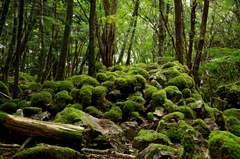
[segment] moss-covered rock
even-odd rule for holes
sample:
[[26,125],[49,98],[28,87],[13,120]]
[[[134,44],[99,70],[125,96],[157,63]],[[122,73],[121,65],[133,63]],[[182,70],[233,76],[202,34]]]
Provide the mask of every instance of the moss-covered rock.
[[123,112],[126,113],[130,113],[136,111],[143,112],[145,109],[143,104],[130,100],[127,100],[123,102],[124,106],[123,107]]
[[237,136],[240,137],[240,120],[239,120],[235,117],[231,116],[227,118],[226,123],[227,130]]
[[143,130],[140,130],[135,138],[134,137],[133,144],[133,148],[135,148],[141,151],[142,150],[146,148],[151,143],[156,143],[166,145],[171,145],[171,142],[165,134],[162,134],[157,132],[153,130],[147,130],[141,129]]
[[134,75],[132,76],[126,76],[127,81],[129,88],[128,92],[129,91],[134,92],[138,91],[142,91],[144,88],[145,90],[146,82],[145,78],[141,75]]
[[130,100],[132,100],[133,101],[144,105],[146,102],[144,98],[140,96],[132,95],[134,96],[130,96],[129,99]]
[[193,121],[191,125],[196,131],[200,132],[203,137],[203,138],[207,139],[211,131],[208,125],[201,119],[197,119]]
[[0,105],[0,111],[7,112],[5,113],[11,114],[15,113],[18,108],[16,103],[15,103],[11,100],[8,101],[4,103],[5,104]]
[[73,124],[78,122],[82,120],[83,116],[82,111],[79,110],[71,107],[68,107],[66,108],[62,111],[58,113],[55,117],[54,123],[55,122],[56,122],[68,124]]
[[60,81],[59,84],[59,88],[58,86],[59,90],[60,91],[61,91],[65,90],[69,92],[71,92],[71,91],[74,87],[74,85],[72,81],[66,80],[64,81]]
[[73,103],[75,104],[70,104],[67,106],[72,107],[79,110],[83,110],[83,106],[79,103]]
[[97,108],[93,106],[88,106],[85,110],[85,112],[95,117],[100,118],[103,116],[103,113]]
[[198,100],[194,99],[196,98],[190,97],[185,100],[186,104],[186,105],[194,103]]
[[167,113],[171,113],[175,111],[175,107],[172,101],[167,99],[166,99],[163,105],[164,111],[164,113],[169,114]]
[[83,85],[89,85],[94,86],[92,87],[98,86],[100,85],[98,81],[94,78],[90,76],[86,75],[76,75],[74,76],[73,76],[67,79],[68,80],[72,81],[75,87],[80,89]]
[[42,112],[42,109],[37,107],[27,107],[23,109],[23,113],[25,117],[31,117],[31,116],[36,114]]
[[176,122],[180,120],[184,120],[185,117],[183,113],[179,112],[175,112],[168,114],[164,116],[163,116],[162,120],[164,120],[166,122],[176,121]]
[[129,89],[128,83],[127,79],[120,77],[118,78],[116,78],[114,82],[114,84],[115,88],[124,92],[125,91],[126,93]]
[[170,68],[176,66],[183,66],[177,61],[172,61],[174,62],[169,62],[162,65],[162,69],[165,69]]
[[149,77],[149,76],[148,72],[144,69],[140,67],[132,67],[128,70],[128,74],[133,75],[140,75],[144,77],[146,81]]
[[240,157],[240,138],[229,132],[225,131],[214,131],[209,135],[208,145],[210,157],[216,159],[239,159]]
[[183,75],[178,75],[180,76],[177,76],[173,78],[169,79],[168,84],[169,85],[175,86],[179,88],[179,90],[182,90],[187,87],[187,82]]
[[107,81],[108,79],[108,75],[107,77],[106,73],[98,73],[96,76],[97,81],[101,83]]
[[34,82],[30,82],[28,86],[28,90],[29,88],[31,91],[36,92],[42,88],[40,87],[42,87],[40,83]]
[[186,99],[191,97],[191,90],[188,88],[186,88],[182,90],[183,99],[184,97]]
[[83,159],[84,157],[84,155],[72,149],[64,147],[54,146],[37,146],[32,148],[31,148],[23,150],[24,151],[19,152],[15,155],[14,155],[13,159],[42,159],[46,158],[57,159]]
[[174,86],[168,86],[165,88],[163,89],[165,90],[167,95],[167,99],[171,100],[173,103],[178,103],[183,97],[181,91],[179,91],[178,87]]
[[159,90],[156,92],[152,93],[152,95],[150,103],[151,107],[153,110],[157,107],[162,107],[167,98],[167,95],[165,90]]
[[151,85],[147,85],[149,86],[145,89],[144,98],[145,99],[147,103],[149,103],[152,97],[152,94],[158,91],[159,90],[155,87]]
[[167,78],[165,79],[169,80],[175,77],[180,76],[181,76],[181,73],[175,68],[171,67],[167,69],[164,69],[162,73],[163,73],[163,75]]
[[56,93],[58,91],[59,83],[55,81],[44,81],[43,86],[42,84],[42,89],[52,89],[54,93],[55,92]]
[[168,137],[171,141],[172,142],[180,142],[182,138],[182,136],[188,128],[189,129],[194,130],[194,128],[193,127],[189,125],[183,120],[168,122],[163,119],[162,118],[159,123],[156,130],[158,130],[156,131],[164,134],[168,136]]
[[62,90],[64,91],[59,92],[55,95],[53,108],[51,109],[53,109],[55,113],[62,111],[68,104],[72,102],[73,99],[66,90]]
[[17,105],[18,110],[19,109],[23,109],[27,107],[30,107],[30,102],[26,100],[22,100],[18,102]]
[[0,90],[2,93],[9,94],[9,90],[7,86],[5,85],[6,84],[1,81],[0,82]]
[[228,109],[224,111],[223,110],[223,114],[228,117],[232,116],[238,118],[236,119],[240,120],[240,109],[234,108],[230,108],[232,109]]
[[170,146],[159,144],[150,144],[149,146],[137,154],[136,159],[155,159],[156,157],[159,158],[165,158],[169,159],[178,158],[179,154],[177,150],[177,149],[174,148]]
[[122,120],[123,113],[122,112],[121,108],[120,108],[117,106],[113,106],[110,110],[104,113],[103,118],[109,119],[115,122],[118,122]]
[[102,62],[97,61],[95,64],[96,73],[97,72],[105,72],[107,68],[106,67]]
[[82,86],[82,87],[79,92],[79,95],[80,101],[84,109],[88,106],[90,106],[92,102],[92,92],[94,88],[94,87],[89,85],[86,85]]
[[178,107],[180,112],[184,114],[185,118],[192,119],[196,118],[195,117],[193,111],[190,107],[186,106],[181,106],[179,107]]

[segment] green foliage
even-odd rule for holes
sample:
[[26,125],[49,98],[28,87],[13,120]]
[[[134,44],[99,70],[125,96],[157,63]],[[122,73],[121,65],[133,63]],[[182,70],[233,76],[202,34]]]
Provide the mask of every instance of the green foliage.
[[118,122],[122,120],[122,118],[123,114],[121,109],[117,106],[112,106],[110,110],[104,113],[103,118],[109,119],[115,122]]
[[66,108],[62,111],[58,113],[55,117],[54,123],[55,122],[56,122],[68,124],[74,124],[74,123],[82,120],[83,116],[82,111],[79,110],[71,107],[68,107]]
[[85,157],[82,154],[72,149],[64,147],[54,146],[38,146],[31,148],[23,150],[24,151],[19,152],[13,156],[13,159],[33,159],[31,158],[38,159],[48,158],[57,159],[82,159]]
[[1,81],[0,82],[0,92],[7,94],[9,94],[9,90],[7,86]]
[[93,106],[88,106],[85,110],[85,112],[95,117],[100,118],[103,116],[102,112],[97,108]]
[[31,97],[31,106],[42,108],[44,110],[48,107],[49,107],[52,102],[52,97],[51,93],[50,93],[46,91],[41,91],[35,94]]
[[208,145],[210,157],[212,158],[231,159],[239,159],[240,157],[240,138],[236,136],[229,132],[225,131],[214,131],[210,134],[209,138]]
[[59,84],[59,88],[58,86],[59,90],[60,91],[61,91],[65,90],[69,92],[74,88],[74,85],[72,81],[68,81],[67,80],[63,81],[60,81]]

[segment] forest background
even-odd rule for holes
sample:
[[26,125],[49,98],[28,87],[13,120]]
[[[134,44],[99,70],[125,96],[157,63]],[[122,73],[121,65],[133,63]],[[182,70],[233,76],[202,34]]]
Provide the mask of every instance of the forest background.
[[233,81],[239,79],[240,59],[240,1],[236,0],[221,1],[213,0],[130,0],[67,0],[63,1],[55,0],[24,0],[20,1],[12,0],[5,0],[0,2],[0,11],[1,15],[0,24],[0,62],[1,78],[5,83],[9,80],[9,76],[14,77],[13,92],[13,97],[18,98],[18,90],[19,71],[36,77],[37,82],[43,83],[46,80],[63,80],[70,76],[86,73],[94,77],[98,68],[103,66],[108,68],[117,65],[128,65],[138,63],[149,63],[156,62],[160,64],[170,61],[177,60],[181,63],[187,65],[189,69],[189,74],[193,76],[197,84],[200,85],[200,78],[207,76],[209,81],[210,76],[218,77],[212,83],[226,83],[226,81]]

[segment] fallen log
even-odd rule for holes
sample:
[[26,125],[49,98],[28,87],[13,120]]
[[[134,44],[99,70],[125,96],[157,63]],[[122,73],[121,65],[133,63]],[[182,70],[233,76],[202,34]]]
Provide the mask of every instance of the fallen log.
[[82,148],[86,143],[85,139],[84,137],[87,132],[85,128],[78,126],[67,124],[63,124],[51,122],[41,121],[31,119],[27,118],[10,115],[2,112],[0,112],[0,126],[2,126],[9,130],[14,131],[18,133],[23,135],[37,138],[46,139],[50,141],[54,141],[58,143],[63,143],[73,148]]

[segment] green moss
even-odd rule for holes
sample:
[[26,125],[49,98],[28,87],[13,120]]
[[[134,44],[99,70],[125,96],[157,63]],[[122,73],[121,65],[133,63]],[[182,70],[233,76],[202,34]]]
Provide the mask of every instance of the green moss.
[[44,81],[43,86],[42,84],[42,89],[51,89],[55,92],[57,92],[58,91],[59,83],[54,81]]
[[132,121],[139,121],[141,117],[139,113],[140,112],[134,111],[130,113],[127,120]]
[[124,104],[123,108],[123,112],[126,113],[130,113],[135,111],[139,111],[143,112],[145,110],[144,105],[131,100],[126,100],[128,101],[124,101],[123,104]]
[[172,68],[171,67],[182,65],[177,61],[173,61],[175,62],[171,62],[165,63],[166,64],[162,65],[162,69]]
[[119,77],[120,78],[116,78],[114,82],[114,87],[115,85],[116,89],[123,91],[128,91],[129,89],[128,83],[127,79]]
[[178,87],[174,86],[168,86],[165,88],[163,89],[165,90],[167,95],[167,99],[171,100],[173,103],[177,103],[179,101],[183,98],[182,95],[181,91],[179,91]]
[[17,103],[17,108],[22,109],[23,109],[30,106],[30,102],[29,102],[26,100],[22,100]]
[[159,90],[156,92],[152,93],[152,98],[151,96],[152,101],[151,99],[151,105],[155,105],[156,107],[159,106],[163,105],[163,104],[166,100],[167,99],[167,95],[165,90]]
[[183,120],[185,117],[183,113],[179,112],[174,112],[169,114],[168,114],[162,117],[162,121],[163,120],[166,122],[176,121]]
[[1,111],[0,112],[0,124],[3,124],[5,121],[7,117],[7,114]]
[[154,116],[153,112],[148,112],[147,115],[147,119],[151,121],[154,121]]
[[124,67],[120,65],[116,65],[108,68],[110,72],[111,71],[112,72],[121,71],[125,68]]
[[232,108],[230,109],[226,109],[228,110],[223,111],[223,114],[228,117],[232,116],[238,119],[239,121],[240,119],[240,109]]
[[182,76],[184,75],[181,75],[177,76],[173,78],[172,78],[168,81],[168,85],[171,85],[176,86],[180,89],[178,90],[182,90],[187,87],[187,83],[184,77]]
[[60,81],[59,85],[58,89],[59,87],[59,91],[61,91],[65,90],[69,92],[74,88],[74,85],[72,81],[64,80],[66,81]]
[[68,124],[72,124],[76,122],[81,121],[83,117],[82,113],[83,112],[79,110],[71,107],[67,107],[69,108],[66,108],[62,111],[57,114],[54,121],[55,122],[63,123]]
[[107,91],[108,93],[112,91],[114,87],[114,81],[104,81],[106,82],[102,82],[101,85],[107,88]]
[[84,85],[90,85],[94,87],[99,86],[100,85],[98,81],[94,78],[90,76],[86,76],[82,81],[81,79],[80,86],[80,87]]
[[209,135],[211,131],[208,125],[201,119],[196,119],[196,121],[195,119],[191,125],[194,129],[202,134],[203,138],[206,138],[204,139],[208,138]]
[[182,91],[183,98],[187,99],[185,98],[190,98],[191,96],[191,90],[188,88],[186,88],[182,90]]
[[146,80],[150,77],[149,76],[148,72],[144,69],[140,67],[132,67],[128,70],[128,74],[135,75],[139,75],[143,76]]
[[106,71],[106,66],[101,62],[97,61],[95,64],[96,72],[102,72]]
[[84,109],[85,107],[86,109],[86,107],[91,105],[92,101],[92,92],[94,88],[94,87],[89,85],[85,85],[80,89],[79,94],[80,101]]
[[20,84],[19,87],[21,90],[21,91],[25,91],[28,90],[28,84]]
[[156,87],[149,85],[148,86],[145,90],[144,97],[147,102],[149,102],[151,100],[152,96],[152,94],[158,91],[158,89]]
[[94,88],[93,91],[93,95],[96,97],[104,98],[106,95],[107,91],[106,87],[102,86],[98,86]]
[[0,90],[2,93],[9,94],[9,90],[7,86],[1,81],[0,82]]
[[187,124],[185,121],[181,120],[180,120],[176,122],[169,123],[162,119],[159,123],[157,128],[157,132],[163,133],[164,134],[168,136],[168,137],[171,141],[172,142],[180,142],[182,138],[182,136],[188,128],[189,129],[194,130],[194,128]]
[[149,73],[150,70],[155,70],[159,68],[159,65],[156,63],[148,63],[146,69]]
[[83,106],[79,103],[75,103],[69,106],[72,107],[76,109],[81,110],[83,109]]
[[191,98],[188,98],[184,101],[186,101],[186,105],[194,103],[197,101],[195,98],[189,97]]
[[38,113],[42,112],[42,109],[37,107],[27,107],[23,109],[23,112],[25,117],[29,117]]
[[181,73],[175,68],[171,68],[173,67],[166,69],[164,69],[162,73],[163,73],[163,75],[167,78],[165,79],[169,80],[175,77],[180,76],[181,76]]
[[106,73],[98,73],[96,76],[97,81],[101,83],[107,81],[108,79],[108,75],[107,77]]
[[209,106],[206,104],[204,106],[207,112],[211,118],[215,121],[216,120],[215,117],[216,112],[220,111],[216,108],[213,108]]
[[240,120],[239,120],[235,117],[231,116],[227,118],[226,122],[227,130],[237,136],[240,137]]
[[141,68],[145,70],[147,70],[145,69],[149,66],[145,63],[138,63],[131,66],[139,68]]
[[56,113],[63,110],[67,105],[68,104],[69,104],[73,99],[66,90],[62,90],[64,91],[59,92],[55,95],[53,108],[52,108]]
[[129,91],[133,92],[140,91],[144,89],[145,89],[146,81],[143,76],[139,75],[135,75],[131,76],[127,75],[128,76],[125,76],[126,81],[127,79],[128,87],[129,87],[128,90]]
[[19,152],[15,155],[14,155],[13,159],[33,159],[31,158],[38,159],[50,158],[53,159],[82,159],[85,157],[82,154],[72,149],[68,148],[65,147],[65,148],[57,146],[37,146],[35,147],[23,150],[22,152]]
[[175,111],[175,108],[173,102],[170,100],[166,99],[163,105],[164,111],[164,113],[171,113]]
[[29,89],[34,92],[36,92],[42,88],[40,87],[42,87],[40,83],[34,82],[30,82],[28,88]]
[[184,149],[183,154],[181,157],[183,159],[192,159],[194,154],[195,144],[194,138],[193,137],[189,131],[194,131],[192,130],[186,130],[189,132],[184,133],[182,140],[181,138],[181,142],[182,144]]
[[88,106],[85,110],[85,112],[95,117],[100,118],[103,116],[102,112],[100,110],[93,106]]
[[113,121],[118,122],[122,120],[122,116],[123,114],[121,109],[117,106],[113,106],[110,110],[104,113],[103,117],[107,119],[109,119]]
[[225,131],[213,131],[210,135],[208,143],[209,153],[211,158],[218,159],[239,159],[240,157],[240,138],[236,136],[229,132]]
[[71,90],[70,95],[73,99],[74,102],[80,102],[80,94],[79,96],[80,89],[74,88],[72,89]]
[[5,104],[0,105],[0,111],[7,112],[5,113],[11,114],[15,113],[18,108],[17,109],[17,104],[13,102],[11,100],[4,103]]
[[35,77],[32,76],[26,73],[20,72],[19,73],[19,79],[20,83],[27,83],[35,81]]
[[186,81],[187,83],[187,88],[191,88],[190,89],[194,87],[195,85],[195,83],[192,77],[191,77],[186,73],[182,73],[182,75]]
[[146,102],[144,98],[140,96],[132,95],[134,96],[130,96],[129,99],[130,100],[132,100],[133,101],[144,105]]
[[181,106],[179,107],[178,107],[180,112],[184,114],[185,118],[192,119],[196,118],[195,117],[193,111],[190,107],[185,106]]

